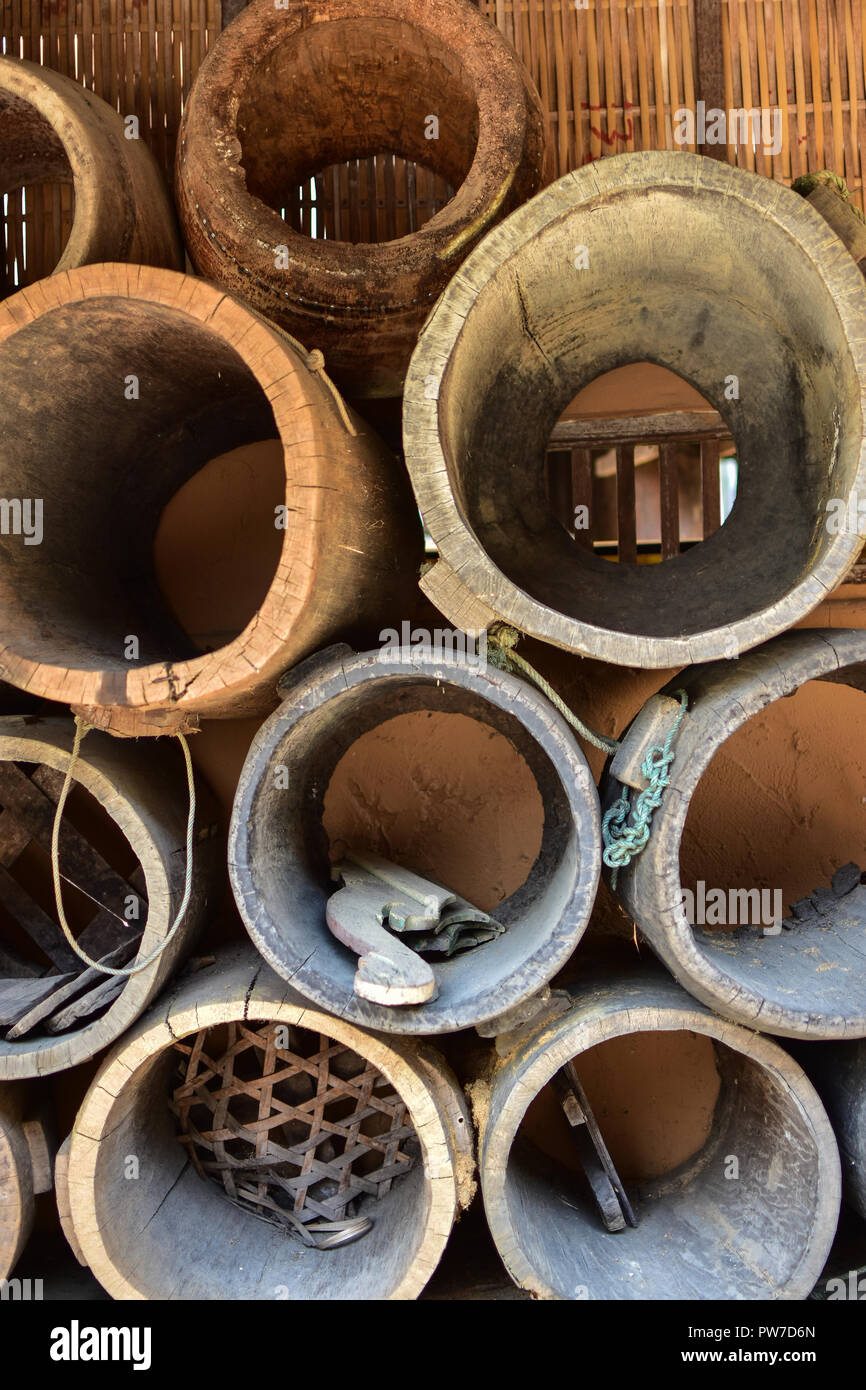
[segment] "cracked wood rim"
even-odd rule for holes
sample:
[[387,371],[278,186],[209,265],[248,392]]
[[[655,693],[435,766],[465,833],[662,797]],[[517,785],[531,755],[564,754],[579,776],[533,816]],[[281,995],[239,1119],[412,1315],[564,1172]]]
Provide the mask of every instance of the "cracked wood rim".
[[[682,673],[669,686],[687,690],[690,708],[678,734],[670,783],[655,814],[648,847],[619,873],[616,895],[664,963],[689,992],[720,1013],[750,1026],[787,1037],[826,1039],[864,1036],[866,1029],[866,889],[855,889],[856,903],[841,897],[833,913],[770,936],[750,931],[748,941],[737,941],[727,931],[700,932],[689,924],[682,900],[679,853],[691,797],[720,745],[754,715],[811,680],[826,679],[866,691],[866,634],[855,630],[818,630],[787,633],[735,662],[723,662]],[[620,785],[606,771],[600,792],[605,811],[620,792]]]
[[[321,348],[339,380],[360,395],[397,394],[418,332],[432,304],[469,249],[500,218],[535,192],[544,182],[544,117],[531,79],[500,32],[466,0],[316,0],[285,10],[263,0],[246,8],[222,34],[202,65],[185,109],[178,148],[178,203],[190,255],[201,272],[236,290],[310,346]],[[344,158],[393,150],[421,162],[441,159],[457,192],[422,229],[390,242],[354,244],[311,238],[295,230],[249,184],[280,203],[270,185],[292,153],[307,175]],[[269,120],[293,120],[279,146],[278,171],[266,147],[274,136],[260,109],[270,98],[268,83],[281,84],[281,102]],[[436,142],[423,138],[425,116],[438,114],[441,134]],[[274,248],[288,247],[289,269],[275,270]],[[286,90],[296,105],[285,116]]]
[[[800,1067],[774,1042],[717,1016],[691,998],[660,970],[630,967],[601,975],[589,974],[566,993],[571,1007],[549,1022],[499,1040],[500,1061],[472,1099],[480,1108],[479,1171],[488,1223],[500,1254],[514,1281],[544,1299],[806,1299],[821,1273],[837,1228],[841,1186],[839,1156],[830,1124],[815,1090]],[[574,1176],[564,1186],[555,1172],[514,1142],[529,1105],[561,1066],[583,1053],[611,1039],[643,1033],[687,1031],[713,1039],[721,1085],[707,1142],[677,1169],[647,1183],[637,1207],[638,1227],[610,1235]],[[723,1171],[729,1154],[738,1158],[738,1181],[727,1180]]]
[[[94,724],[134,736],[195,727],[199,716],[223,717],[262,713],[272,706],[277,676],[348,623],[371,622],[413,587],[422,541],[410,489],[381,442],[347,411],[321,374],[321,358],[309,357],[235,298],[195,278],[149,268],[105,264],[54,276],[0,304],[0,387],[7,409],[4,457],[6,488],[26,496],[38,484],[44,503],[44,539],[29,547],[16,534],[0,537],[0,670],[3,678],[32,693],[68,703]],[[284,445],[286,519],[279,562],[264,600],[237,638],[196,657],[155,585],[151,544],[162,509],[178,489],[210,459],[234,445],[272,437]],[[124,659],[125,634],[142,634],[139,663]],[[138,372],[141,399],[124,400],[124,380]],[[34,355],[52,363],[51,375],[34,365]]]
[[[824,526],[826,503],[866,494],[866,349],[862,329],[866,298],[862,275],[842,241],[810,205],[786,187],[711,159],[680,152],[647,152],[610,157],[561,179],[494,229],[466,260],[438,303],[422,333],[407,377],[404,412],[405,455],[420,507],[441,558],[421,585],[454,625],[475,628],[503,619],[531,636],[616,664],[662,667],[735,655],[789,627],[816,606],[844,576],[862,546],[861,528],[848,510],[837,535]],[[578,390],[607,369],[644,359],[672,369],[701,391],[732,428],[740,460],[738,497],[728,521],[707,540],[677,558],[649,566],[611,564],[577,545],[551,517],[544,494],[543,458],[554,424]],[[728,373],[739,377],[740,400],[727,401],[722,388]],[[588,268],[569,258],[580,248],[588,249]]]
[[[437,1266],[456,1217],[475,1192],[471,1127],[460,1088],[439,1053],[421,1042],[384,1039],[313,1008],[271,972],[249,948],[222,953],[216,962],[186,979],[129,1032],[103,1064],[75,1120],[69,1155],[68,1184],[72,1224],[88,1266],[114,1299],[416,1298]],[[381,1071],[404,1101],[421,1144],[423,1160],[385,1198],[371,1233],[352,1245],[329,1251],[310,1250],[228,1203],[215,1185],[201,1179],[187,1162],[168,1120],[168,1089],[159,1073],[160,1060],[179,1039],[231,1020],[294,1024],[327,1036],[359,1053]],[[124,1180],[124,1160],[130,1152],[140,1158],[140,1181]],[[396,1196],[390,1217],[384,1208]]]
[[54,178],[69,178],[74,185],[75,203],[72,230],[55,270],[61,272],[86,264],[105,261],[123,261],[182,269],[183,252],[173,211],[161,173],[143,139],[125,139],[123,119],[107,103],[71,79],[28,60],[2,56],[0,60],[0,192]]

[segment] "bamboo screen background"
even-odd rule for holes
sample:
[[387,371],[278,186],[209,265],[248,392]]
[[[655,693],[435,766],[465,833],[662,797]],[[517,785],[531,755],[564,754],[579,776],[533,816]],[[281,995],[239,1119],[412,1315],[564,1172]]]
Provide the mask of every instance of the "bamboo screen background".
[[[865,0],[476,0],[481,10],[504,31],[533,74],[547,110],[558,175],[604,155],[631,149],[676,148],[674,112],[703,100],[708,108],[780,108],[784,141],[777,157],[745,145],[715,150],[723,158],[785,181],[808,170],[831,167],[845,178],[856,202],[863,209],[862,164],[866,147],[866,49],[863,36]],[[228,18],[243,6],[239,0],[159,0],[0,0],[0,48],[76,77],[126,115],[134,113],[161,166],[171,171],[183,101],[205,54],[222,29],[224,7]],[[416,190],[421,223],[443,191],[425,185]],[[364,179],[359,179],[354,195],[362,200],[368,195]],[[400,198],[400,187],[377,196]]]

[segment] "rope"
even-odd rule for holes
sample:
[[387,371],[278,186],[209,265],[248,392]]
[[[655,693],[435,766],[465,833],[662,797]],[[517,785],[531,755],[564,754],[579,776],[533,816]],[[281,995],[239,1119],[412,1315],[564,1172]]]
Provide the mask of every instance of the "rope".
[[[631,821],[630,789],[626,788],[603,818],[603,862],[612,869],[611,884],[615,891],[619,870],[644,850],[650,836],[653,816],[670,781],[670,769],[675,757],[672,747],[687,709],[687,694],[681,690],[676,692],[680,699],[681,707],[663,746],[652,746],[646,754],[640,768],[649,785],[637,796]],[[621,747],[618,740],[596,733],[574,714],[539,672],[514,650],[521,636],[518,630],[504,623],[496,623],[488,633],[488,661],[500,670],[519,670],[542,692],[577,733],[601,751],[612,755]]]
[[653,745],[647,752],[641,765],[642,773],[649,785],[638,794],[631,817],[630,789],[625,787],[622,794],[605,814],[602,827],[604,847],[603,863],[612,870],[611,885],[615,891],[619,869],[625,867],[645,848],[650,836],[653,816],[670,781],[670,769],[674,760],[673,743],[687,710],[687,694],[679,689],[680,709],[663,745]]
[[306,364],[311,373],[320,375],[321,379],[330,392],[347,431],[354,436],[358,435],[342,396],[325,369],[325,359],[323,354],[318,348],[308,352],[298,343],[298,350],[305,355]]
[[52,831],[51,860],[56,908],[60,925],[67,942],[76,955],[90,967],[110,976],[127,977],[137,974],[149,967],[166,949],[178,930],[190,902],[192,887],[194,829],[196,806],[196,797],[192,764],[188,743],[183,735],[177,734],[185,759],[189,797],[189,810],[186,841],[186,868],[184,894],[174,921],[165,937],[145,960],[123,968],[109,967],[92,958],[76,941],[67,922],[62,900],[61,876],[59,862],[59,841],[62,818],[80,751],[82,740],[92,727],[79,716],[75,716],[75,733],[72,750],[63,786],[57,804]]
[[613,754],[619,747],[618,741],[593,731],[574,714],[539,672],[514,650],[521,635],[517,630],[504,623],[497,623],[488,632],[488,660],[491,665],[504,670],[515,669],[520,671],[542,692],[577,733],[600,751]]

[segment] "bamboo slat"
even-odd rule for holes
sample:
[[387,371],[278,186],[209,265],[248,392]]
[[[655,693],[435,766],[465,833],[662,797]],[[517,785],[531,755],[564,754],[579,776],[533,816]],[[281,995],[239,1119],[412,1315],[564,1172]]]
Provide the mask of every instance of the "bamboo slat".
[[[557,176],[606,155],[634,149],[697,148],[693,141],[677,144],[675,111],[698,105],[775,112],[781,139],[745,139],[702,150],[787,183],[807,171],[831,167],[846,179],[854,203],[864,211],[863,164],[866,157],[866,48],[863,37],[865,0],[476,0],[481,11],[505,33],[529,68],[549,114],[551,146]],[[0,52],[32,58],[75,78],[127,115],[137,116],[141,135],[171,179],[180,113],[199,65],[221,31],[221,0],[0,0]],[[289,223],[328,238],[391,239],[421,227],[448,202],[453,190],[426,171],[385,153],[365,163],[322,172],[312,188],[294,190],[285,210]],[[48,186],[6,196],[0,209],[5,230],[0,278],[6,285],[35,281],[56,263],[72,221],[71,189]]]
[[[802,173],[830,166],[846,179],[853,200],[863,211],[863,164],[866,154],[866,66],[863,34],[866,0],[585,0],[479,0],[480,9],[504,31],[532,72],[549,112],[551,142],[558,176],[601,157],[631,149],[695,149],[788,183]],[[770,137],[727,130],[728,143],[718,147],[677,141],[675,112],[682,108],[693,110],[701,100],[710,109],[767,111]]]

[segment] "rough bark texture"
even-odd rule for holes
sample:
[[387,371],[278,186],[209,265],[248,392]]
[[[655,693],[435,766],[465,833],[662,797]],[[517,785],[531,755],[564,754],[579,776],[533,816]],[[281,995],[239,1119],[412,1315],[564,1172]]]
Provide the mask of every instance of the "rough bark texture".
[[[526,72],[501,34],[466,0],[318,0],[277,10],[271,0],[257,0],[230,25],[203,63],[186,108],[178,150],[178,203],[188,249],[199,272],[233,289],[312,348],[324,350],[329,369],[344,388],[357,395],[398,395],[418,332],[434,302],[472,246],[496,222],[535,193],[544,181],[544,124],[539,99]],[[458,190],[452,200],[419,231],[387,243],[353,244],[312,239],[292,229],[280,215],[291,186],[332,165],[389,151],[432,167]],[[438,139],[426,136],[429,116],[439,119]],[[286,268],[274,268],[278,247],[287,248]]]
[[[430,650],[411,651],[404,663],[375,653],[356,655],[343,648],[314,657],[281,685],[286,702],[262,727],[253,742],[240,779],[230,830],[229,865],[236,901],[254,943],[276,971],[321,1006],[352,1021],[391,1032],[432,1034],[459,1030],[500,1014],[539,990],[567,960],[586,928],[598,881],[600,851],[597,794],[583,755],[561,717],[530,685],[503,672],[441,662]],[[360,736],[393,716],[421,710],[461,713],[504,735],[529,766],[545,809],[540,851],[524,883],[495,909],[495,918],[508,928],[498,939],[434,965],[439,997],[424,1004],[391,1008],[362,1000],[352,990],[357,957],[330,934],[325,921],[325,903],[334,886],[329,877],[329,847],[323,824],[324,801],[335,766]]]
[[[690,998],[660,970],[634,968],[601,977],[589,975],[568,991],[571,1007],[547,1023],[498,1039],[499,1062],[476,1088],[480,1175],[488,1222],[503,1261],[516,1282],[542,1299],[661,1300],[805,1299],[817,1280],[835,1235],[840,1199],[839,1159],[829,1121],[806,1075],[777,1044],[717,1017]],[[613,1235],[605,1230],[580,1177],[542,1155],[519,1130],[529,1105],[560,1067],[572,1059],[580,1076],[582,1054],[609,1039],[683,1030],[713,1039],[721,1084],[709,1136],[698,1152],[672,1172],[631,1189],[639,1225]],[[738,1178],[730,1177],[730,1155],[738,1159]]]
[[[689,153],[651,152],[608,158],[558,181],[488,235],[453,279],[424,328],[407,378],[404,411],[405,454],[421,510],[442,557],[421,585],[453,624],[474,627],[500,619],[556,645],[622,665],[661,667],[738,654],[797,622],[842,579],[862,546],[862,522],[847,514],[837,535],[826,524],[828,502],[866,491],[864,432],[866,361],[862,332],[866,287],[845,245],[806,201],[771,181]],[[638,360],[655,362],[685,377],[721,415],[733,434],[739,466],[737,499],[726,523],[700,545],[658,564],[610,563],[575,541],[553,517],[546,493],[545,452],[555,424],[577,393],[599,374]]]
[[[68,1173],[69,1203],[76,1238],[93,1273],[113,1297],[123,1299],[409,1299],[417,1297],[438,1264],[454,1221],[474,1193],[474,1160],[469,1117],[458,1084],[437,1051],[421,1042],[383,1039],[315,1009],[272,973],[249,948],[224,955],[186,980],[131,1031],[107,1059],[84,1100],[72,1134]],[[422,1147],[422,1159],[372,1211],[373,1230],[359,1242],[328,1253],[308,1248],[228,1202],[217,1187],[198,1176],[177,1140],[168,1106],[172,1044],[194,1032],[229,1021],[287,1023],[322,1033],[370,1060],[386,1077],[405,1102]],[[133,1152],[141,1160],[139,1181],[124,1179],[124,1157]]]
[[123,120],[107,103],[66,76],[24,59],[0,57],[0,194],[47,180],[71,181],[75,190],[75,213],[71,234],[56,267],[56,273],[105,260],[182,269],[183,253],[175,217],[161,173],[143,139],[126,139]]
[[[745,925],[735,932],[694,927],[686,918],[680,872],[680,848],[690,800],[703,773],[726,738],[769,704],[794,692],[807,680],[826,679],[866,691],[866,635],[860,631],[818,630],[787,633],[735,662],[721,662],[682,673],[665,689],[686,689],[690,707],[677,739],[670,783],[655,814],[648,846],[618,877],[616,895],[666,965],[689,992],[725,1016],[772,1033],[801,1038],[854,1038],[866,1034],[866,891],[861,885],[835,899],[829,884],[813,885],[827,896],[819,911],[808,913],[775,935]],[[602,784],[602,805],[606,811],[622,790],[608,770]]]
[[[199,717],[244,716],[272,708],[276,681],[286,668],[345,629],[367,631],[394,612],[406,614],[421,557],[421,532],[407,479],[376,436],[346,409],[321,371],[321,364],[230,296],[199,280],[165,271],[115,265],[84,268],[25,289],[0,306],[0,396],[9,405],[0,453],[6,497],[43,499],[45,531],[40,544],[27,544],[21,534],[0,535],[0,677],[34,693],[68,703],[111,732],[138,735],[194,727]],[[242,444],[276,438],[282,442],[285,468],[284,513],[280,561],[266,596],[240,635],[203,656],[180,628],[158,586],[152,549],[161,514],[177,490],[212,458]],[[129,657],[129,636],[137,638],[138,650]]]

